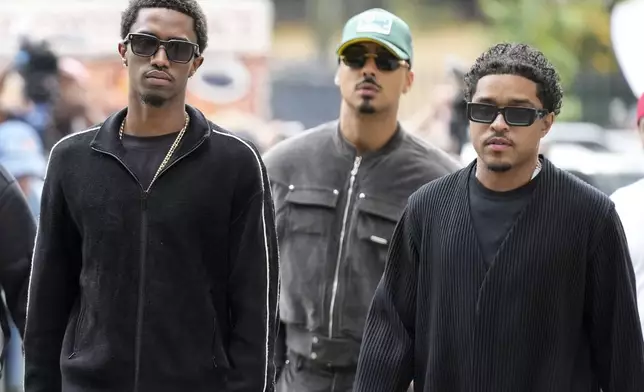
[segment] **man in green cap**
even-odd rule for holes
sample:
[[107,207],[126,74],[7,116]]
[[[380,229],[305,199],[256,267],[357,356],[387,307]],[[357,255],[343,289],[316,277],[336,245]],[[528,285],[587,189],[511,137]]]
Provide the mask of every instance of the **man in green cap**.
[[374,292],[383,272],[390,238],[410,194],[427,182],[457,170],[460,166],[444,152],[425,144],[402,129],[397,118],[400,97],[411,89],[414,80],[412,40],[409,28],[403,20],[383,9],[372,9],[355,16],[347,22],[337,53],[339,62],[335,80],[342,97],[339,120],[316,127],[275,146],[264,157],[271,182],[275,206],[282,274],[280,309],[281,335],[276,348],[276,367],[282,368],[277,391],[329,391],[340,392],[352,390],[365,320]]

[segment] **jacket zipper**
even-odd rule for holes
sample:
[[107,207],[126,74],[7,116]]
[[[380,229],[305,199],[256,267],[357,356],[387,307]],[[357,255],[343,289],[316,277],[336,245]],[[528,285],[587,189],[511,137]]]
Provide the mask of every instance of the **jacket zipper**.
[[143,193],[141,201],[141,220],[140,239],[139,278],[139,286],[137,310],[137,319],[135,343],[135,374],[134,391],[138,391],[139,389],[140,366],[142,327],[143,319],[145,288],[145,276],[146,272],[145,263],[147,256],[147,227],[148,223],[147,210],[147,197],[150,187]]
[[149,185],[147,189],[144,190],[142,185],[139,180],[129,167],[123,161],[123,160],[113,153],[92,147],[96,151],[106,154],[114,158],[132,175],[139,185],[142,191],[141,204],[141,225],[139,266],[140,270],[139,277],[139,284],[135,346],[135,364],[134,387],[134,392],[138,392],[140,380],[141,347],[143,320],[143,316],[145,297],[145,280],[146,272],[145,263],[147,256],[148,217],[147,204],[147,199],[154,182],[164,174],[168,169],[176,164],[197,149],[204,142],[205,138],[202,138],[193,148],[173,161],[170,162]]
[[361,156],[357,156],[354,161],[354,165],[350,173],[350,178],[348,191],[343,218],[340,236],[338,253],[332,289],[332,293],[329,312],[329,338],[333,338],[334,314],[339,282],[340,267],[342,259],[344,243],[351,203],[353,198],[353,190],[356,178],[361,162],[362,158]]

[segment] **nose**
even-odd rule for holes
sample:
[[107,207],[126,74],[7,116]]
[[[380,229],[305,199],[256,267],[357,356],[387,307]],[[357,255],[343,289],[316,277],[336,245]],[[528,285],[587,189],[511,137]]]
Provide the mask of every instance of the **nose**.
[[502,113],[497,113],[497,115],[495,119],[490,126],[494,131],[504,131],[508,130],[509,127],[505,120],[505,119]]
[[365,64],[363,68],[363,73],[366,75],[375,75],[377,68],[374,57],[367,57]]
[[151,64],[154,65],[159,68],[168,68],[169,66],[169,61],[167,55],[166,49],[162,44],[157,51],[152,57],[151,60]]

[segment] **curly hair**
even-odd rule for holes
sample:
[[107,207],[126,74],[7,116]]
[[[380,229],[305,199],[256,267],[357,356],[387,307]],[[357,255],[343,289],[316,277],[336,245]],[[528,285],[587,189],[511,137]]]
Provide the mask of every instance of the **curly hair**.
[[208,43],[207,20],[205,15],[201,7],[196,0],[131,0],[126,10],[122,13],[121,24],[121,38],[125,39],[130,32],[133,25],[137,19],[139,10],[146,8],[163,8],[173,10],[184,14],[192,18],[194,22],[194,28],[197,38],[197,44],[199,45],[200,53],[203,53],[206,48]]
[[465,100],[470,101],[476,90],[478,82],[482,77],[489,75],[509,74],[525,77],[537,84],[537,95],[546,110],[558,116],[562,107],[563,92],[558,73],[555,68],[549,61],[542,52],[526,44],[508,43],[500,43],[490,48],[476,59],[475,63],[464,77],[465,87]]

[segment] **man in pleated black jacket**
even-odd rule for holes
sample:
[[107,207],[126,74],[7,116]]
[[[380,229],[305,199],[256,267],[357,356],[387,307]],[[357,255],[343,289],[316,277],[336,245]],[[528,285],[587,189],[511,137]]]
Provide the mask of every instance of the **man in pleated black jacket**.
[[273,205],[265,167],[255,147],[208,121],[199,110],[185,104],[186,84],[202,63],[207,40],[206,19],[196,0],[133,0],[123,15],[120,53],[129,75],[128,107],[108,118],[102,125],[65,138],[53,147],[47,170],[30,287],[25,344],[26,392],[271,392],[274,387],[273,350],[277,315],[278,265]]
[[636,302],[634,274],[620,220],[609,197],[558,168],[538,154],[540,139],[547,134],[562,104],[562,92],[557,72],[540,51],[522,44],[498,44],[479,57],[465,78],[470,135],[479,157],[465,169],[429,183],[411,196],[393,237],[385,273],[377,289],[366,324],[355,385],[355,392],[401,392],[413,381],[417,392],[598,392],[644,392],[644,350]]

